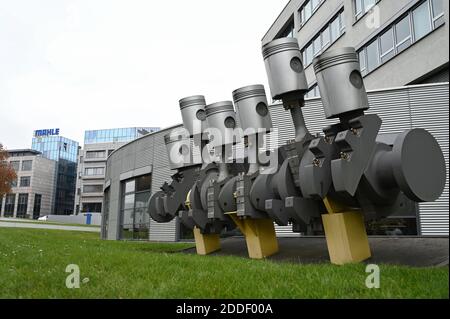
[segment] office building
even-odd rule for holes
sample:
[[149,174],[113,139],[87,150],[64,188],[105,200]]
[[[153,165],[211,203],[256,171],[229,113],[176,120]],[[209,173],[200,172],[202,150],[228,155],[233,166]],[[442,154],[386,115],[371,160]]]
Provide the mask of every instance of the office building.
[[365,85],[368,90],[396,87],[407,85],[445,82],[449,82],[449,2],[442,0],[398,0],[394,1],[382,0],[290,0],[262,39],[263,44],[280,37],[291,36],[297,38],[303,55],[303,62],[310,90],[307,97],[319,96],[320,92],[317,86],[312,64],[313,58],[331,48],[351,46],[356,48],[359,54],[361,68],[364,78]]
[[20,150],[8,150],[9,157],[7,161],[9,162],[16,172],[18,178],[11,184],[11,193],[7,194],[0,199],[0,217],[27,218],[32,218],[36,219],[43,215],[51,214],[54,208],[54,196],[57,162],[43,156],[40,152],[29,149],[24,149]]
[[57,162],[55,182],[55,193],[53,214],[64,215],[72,214],[74,205],[76,178],[76,171],[78,151],[79,147],[77,142],[59,135],[59,129],[51,129],[47,130],[35,130],[32,142],[32,149],[42,153],[42,156]]
[[83,212],[101,212],[103,199],[103,187],[105,174],[106,160],[110,153],[122,145],[128,142],[152,132],[159,131],[158,127],[133,127],[131,128],[120,128],[97,130],[91,130],[85,131],[84,146],[80,152],[78,158],[78,164],[76,188],[75,203],[74,209],[76,213]]

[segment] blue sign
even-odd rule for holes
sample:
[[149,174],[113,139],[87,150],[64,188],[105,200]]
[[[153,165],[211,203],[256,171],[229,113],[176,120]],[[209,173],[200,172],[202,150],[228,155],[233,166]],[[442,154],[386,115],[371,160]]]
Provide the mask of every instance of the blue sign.
[[52,136],[59,135],[59,133],[60,129],[58,128],[54,129],[49,129],[37,130],[34,132],[34,136],[37,137]]

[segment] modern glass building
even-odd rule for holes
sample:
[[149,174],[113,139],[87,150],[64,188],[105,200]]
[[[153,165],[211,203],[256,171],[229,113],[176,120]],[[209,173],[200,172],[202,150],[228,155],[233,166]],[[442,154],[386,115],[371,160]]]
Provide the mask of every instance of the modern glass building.
[[84,144],[112,143],[121,142],[128,142],[133,140],[146,134],[158,131],[161,128],[155,127],[133,127],[129,128],[118,128],[98,130],[90,130],[85,132]]
[[76,213],[83,212],[99,213],[102,211],[103,199],[103,188],[107,157],[115,150],[126,143],[146,135],[160,130],[160,127],[133,127],[129,128],[117,128],[85,131],[85,136],[83,150],[79,151],[77,181],[75,199],[75,205],[74,209]]
[[73,212],[75,197],[77,162],[79,143],[59,135],[59,129],[54,130],[39,130],[35,131],[32,141],[32,149],[41,152],[43,157],[57,161],[54,204],[54,214],[72,214]]

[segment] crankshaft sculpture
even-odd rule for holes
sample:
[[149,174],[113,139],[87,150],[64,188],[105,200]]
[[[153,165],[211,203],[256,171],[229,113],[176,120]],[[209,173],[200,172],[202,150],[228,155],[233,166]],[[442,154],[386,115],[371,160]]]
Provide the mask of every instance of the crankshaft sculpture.
[[[149,200],[149,213],[156,222],[167,222],[178,216],[183,225],[193,230],[198,254],[208,254],[220,249],[220,234],[237,226],[245,237],[250,258],[263,258],[278,252],[278,247],[274,225],[292,225],[293,231],[311,235],[317,226],[322,227],[325,233],[331,262],[337,264],[362,261],[371,256],[364,220],[406,214],[415,209],[416,203],[436,200],[442,193],[445,183],[445,162],[440,147],[431,134],[422,129],[411,129],[398,134],[379,135],[382,119],[375,114],[366,114],[369,104],[355,48],[342,48],[327,52],[314,59],[313,64],[326,118],[335,119],[336,123],[323,129],[323,135],[312,135],[307,129],[302,111],[304,96],[308,89],[298,43],[295,38],[281,38],[264,45],[262,50],[272,98],[282,101],[285,110],[289,110],[295,129],[295,139],[279,147],[268,148],[268,135],[273,129],[265,91],[263,85],[252,85],[235,90],[232,94],[234,103],[227,101],[206,105],[204,96],[193,96],[179,100],[185,130],[175,129],[165,137],[171,168],[176,171],[170,184],[166,183]],[[244,154],[240,157],[235,155],[242,149]]]

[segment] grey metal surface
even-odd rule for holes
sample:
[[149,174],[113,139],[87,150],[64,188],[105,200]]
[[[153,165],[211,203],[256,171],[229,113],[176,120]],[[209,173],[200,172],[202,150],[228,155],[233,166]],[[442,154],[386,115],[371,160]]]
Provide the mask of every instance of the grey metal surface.
[[273,99],[277,100],[287,96],[287,95],[306,92],[308,89],[304,72],[303,64],[298,42],[296,38],[280,38],[264,45],[262,51],[269,83],[271,94]]
[[237,128],[237,122],[236,115],[232,101],[223,101],[207,105],[205,108],[206,112],[207,129],[205,131],[207,132],[209,140],[211,146],[218,146],[236,143],[240,141],[240,135],[235,135],[235,128]]
[[369,106],[368,100],[364,84],[360,70],[359,60],[355,49],[351,47],[345,47],[328,51],[315,58],[313,63],[315,73],[320,90],[325,114],[326,118],[332,118],[339,117],[349,112],[362,111],[367,110]]
[[250,85],[233,91],[233,98],[240,125],[243,130],[245,135],[250,135],[253,131],[254,133],[270,131],[272,127],[272,122],[270,116],[265,90],[263,85]]
[[201,95],[197,95],[184,98],[179,101],[184,128],[192,135],[200,134],[204,130],[205,126],[205,108],[206,104],[205,97]]

